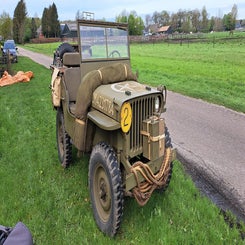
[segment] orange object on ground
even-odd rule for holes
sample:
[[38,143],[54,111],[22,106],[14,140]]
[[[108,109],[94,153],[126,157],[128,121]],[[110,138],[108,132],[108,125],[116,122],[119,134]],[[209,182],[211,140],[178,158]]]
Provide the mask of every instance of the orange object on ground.
[[0,80],[0,87],[1,87],[14,84],[20,82],[29,82],[34,75],[32,71],[25,72],[21,71],[17,72],[17,74],[13,76],[9,75],[10,74],[6,71],[4,71],[4,73],[1,79]]

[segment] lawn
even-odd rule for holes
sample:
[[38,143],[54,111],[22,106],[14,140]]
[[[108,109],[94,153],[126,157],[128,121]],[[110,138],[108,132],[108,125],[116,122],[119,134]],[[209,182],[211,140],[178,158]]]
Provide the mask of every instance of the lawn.
[[[215,33],[214,36],[210,34],[204,36],[210,40],[209,42],[173,44],[164,43],[136,44],[131,44],[130,48],[131,52],[131,63],[134,70],[139,72],[140,81],[153,85],[164,84],[170,90],[189,96],[202,99],[212,103],[218,104],[245,113],[245,74],[244,70],[245,64],[245,37],[244,33],[235,32],[233,37],[238,38],[230,40],[227,33]],[[52,56],[59,43],[47,44],[25,44],[25,48]]]
[[208,43],[178,44],[169,44],[165,43],[155,44],[143,44],[131,45],[132,67],[139,70],[140,80],[152,85],[165,84],[169,90],[193,97],[203,99],[212,103],[219,104],[237,111],[245,112],[245,74],[244,70],[245,64],[245,38],[243,42],[230,42],[218,43],[213,46],[212,42]]
[[[50,82],[50,71],[26,58],[20,56],[19,63],[13,66],[13,70],[33,70],[35,77],[28,83],[21,83],[6,87],[0,88],[0,135],[1,139],[0,150],[0,177],[1,181],[0,190],[1,195],[0,204],[0,224],[13,226],[20,220],[28,226],[32,233],[36,244],[147,244],[244,244],[236,225],[232,228],[226,223],[218,208],[208,199],[200,194],[189,177],[184,173],[181,163],[175,161],[172,180],[167,191],[162,194],[154,193],[148,204],[143,207],[139,207],[135,200],[129,198],[125,200],[123,221],[117,236],[113,239],[102,234],[97,228],[93,218],[88,189],[88,155],[80,159],[76,157],[76,151],[74,150],[74,163],[69,169],[63,170],[58,161],[55,133],[55,112],[52,108],[50,91],[48,87]],[[141,62],[136,60],[132,63]]]

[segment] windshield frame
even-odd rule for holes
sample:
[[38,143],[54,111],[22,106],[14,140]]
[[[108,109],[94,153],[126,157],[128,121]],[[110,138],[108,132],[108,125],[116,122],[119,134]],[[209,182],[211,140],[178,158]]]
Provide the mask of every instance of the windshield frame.
[[126,60],[130,60],[129,40],[128,33],[128,23],[103,22],[99,21],[83,20],[78,20],[78,34],[80,46],[79,49],[82,63],[86,62],[101,61],[111,60],[114,61]]

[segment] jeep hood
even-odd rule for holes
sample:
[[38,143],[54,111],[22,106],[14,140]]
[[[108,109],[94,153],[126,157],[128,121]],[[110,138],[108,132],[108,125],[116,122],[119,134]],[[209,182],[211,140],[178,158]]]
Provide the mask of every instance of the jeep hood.
[[124,81],[122,82],[104,85],[99,86],[94,92],[93,95],[92,105],[92,109],[99,110],[99,111],[116,120],[119,121],[120,108],[121,108],[123,103],[127,101],[131,100],[135,98],[151,94],[160,94],[161,92],[153,88],[134,81]]

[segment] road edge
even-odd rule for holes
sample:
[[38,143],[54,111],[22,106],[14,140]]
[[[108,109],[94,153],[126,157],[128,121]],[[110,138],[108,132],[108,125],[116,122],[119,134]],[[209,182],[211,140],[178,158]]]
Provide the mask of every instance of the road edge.
[[[223,201],[227,203],[226,205],[222,205],[211,198],[210,193],[205,193],[205,190],[199,190],[202,192],[212,200],[217,206],[225,211],[230,210],[239,220],[243,220],[245,223],[245,209],[243,208],[244,204],[242,198],[236,190],[218,176],[216,175],[214,171],[207,167],[204,160],[197,156],[193,153],[178,145],[175,145],[177,152],[177,159],[183,164],[185,169],[192,179],[198,188],[200,189],[197,182],[207,183],[209,189],[210,187],[214,193],[215,191],[223,200]],[[221,187],[223,188],[216,188]]]

